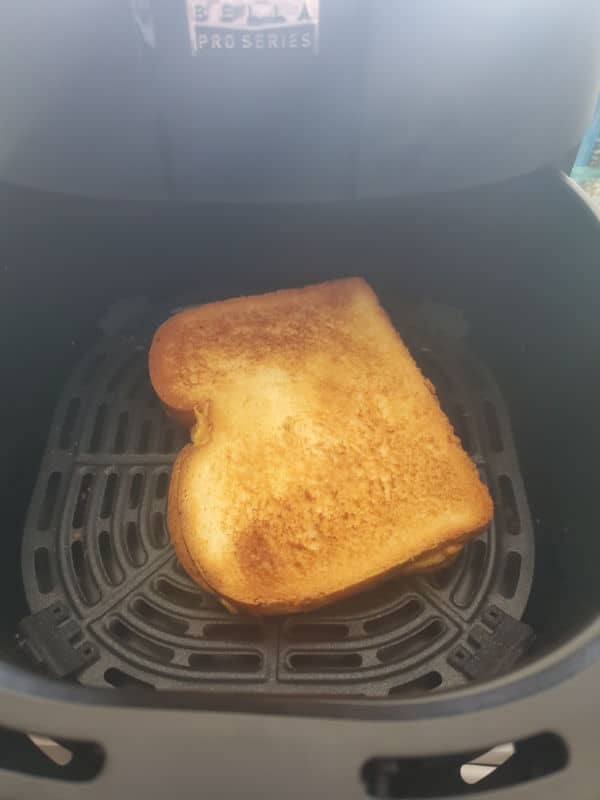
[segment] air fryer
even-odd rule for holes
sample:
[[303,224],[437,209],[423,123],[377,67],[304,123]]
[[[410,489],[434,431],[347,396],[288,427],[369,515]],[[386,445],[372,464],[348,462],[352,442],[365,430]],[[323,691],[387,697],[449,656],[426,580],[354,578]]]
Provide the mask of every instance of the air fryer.
[[[113,0],[1,11],[3,136],[0,145],[2,185],[2,499],[4,534],[1,540],[0,796],[25,797],[190,796],[384,797],[399,798],[488,796],[595,798],[600,786],[597,743],[600,637],[595,463],[598,444],[600,225],[583,195],[558,169],[571,162],[596,100],[600,59],[596,43],[600,12],[594,4],[430,2],[289,2],[244,4]],[[170,546],[165,510],[170,468],[188,433],[166,417],[148,382],[148,343],[157,324],[185,305],[347,276],[362,275],[371,283],[428,379],[494,499],[495,521],[450,566],[421,576],[399,579],[315,612],[272,619],[233,616],[185,576]]]

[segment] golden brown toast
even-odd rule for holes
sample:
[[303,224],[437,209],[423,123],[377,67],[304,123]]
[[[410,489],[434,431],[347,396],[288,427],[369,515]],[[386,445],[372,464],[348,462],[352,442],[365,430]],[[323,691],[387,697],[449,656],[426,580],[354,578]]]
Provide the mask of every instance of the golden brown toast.
[[403,571],[431,568],[456,554],[464,540],[484,528],[493,516],[492,500],[439,405],[432,386],[423,376],[366,281],[355,278],[258,296],[233,299],[188,309],[167,320],[155,334],[149,357],[152,384],[168,411],[192,427],[192,443],[181,451],[175,465],[169,493],[168,515],[171,538],[183,566],[200,585],[220,596],[228,607],[260,614],[288,613],[318,607]]

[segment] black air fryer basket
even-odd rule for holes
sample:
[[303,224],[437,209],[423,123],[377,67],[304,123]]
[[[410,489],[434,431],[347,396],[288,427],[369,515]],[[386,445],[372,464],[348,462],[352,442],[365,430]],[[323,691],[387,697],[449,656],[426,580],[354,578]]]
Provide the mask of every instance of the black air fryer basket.
[[170,309],[162,304],[149,309],[134,300],[119,331],[102,336],[75,370],[51,426],[52,432],[28,516],[22,546],[23,583],[31,615],[20,624],[21,644],[60,678],[73,675],[84,685],[227,689],[231,691],[356,696],[412,696],[434,689],[452,688],[508,670],[532,640],[532,630],[520,622],[530,592],[534,560],[534,533],[503,400],[490,375],[450,333],[427,335],[423,315],[404,333],[423,370],[436,385],[442,403],[495,498],[495,520],[482,535],[467,545],[455,563],[423,577],[390,581],[380,588],[314,613],[269,620],[234,618],[218,601],[194,585],[177,561],[166,527],[166,500],[172,462],[189,435],[167,417],[149,383],[147,357],[150,336]]
[[[0,144],[2,362],[0,487],[4,525],[0,545],[0,798],[198,797],[483,797],[596,799],[600,792],[598,745],[600,666],[598,480],[600,369],[600,223],[593,209],[556,166],[571,161],[598,84],[593,27],[600,18],[596,5],[580,0],[579,43],[559,61],[550,59],[571,18],[559,3],[501,4],[441,3],[311,2],[290,22],[295,1],[227,9],[224,22],[195,3],[110,1],[94,18],[91,3],[36,9],[45,38],[27,52],[16,45],[31,34],[30,14],[15,8],[0,26],[7,75],[18,74],[21,92],[5,92],[8,126]],[[166,510],[171,466],[189,434],[166,416],[148,382],[147,353],[152,333],[171,313],[190,304],[349,276],[362,274],[374,288],[437,396],[494,499],[494,520],[451,564],[430,573],[400,578],[315,612],[267,619],[233,616],[185,575],[170,545]],[[533,52],[545,75],[530,68]]]

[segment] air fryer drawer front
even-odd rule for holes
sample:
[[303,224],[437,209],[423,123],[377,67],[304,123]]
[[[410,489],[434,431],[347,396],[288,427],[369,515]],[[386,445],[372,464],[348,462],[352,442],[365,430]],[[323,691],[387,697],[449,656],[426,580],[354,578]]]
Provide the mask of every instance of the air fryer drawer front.
[[[2,756],[2,788],[6,797],[69,798],[129,798],[133,789],[148,798],[161,798],[170,793],[180,798],[219,797],[356,798],[370,794],[380,797],[465,796],[476,788],[486,798],[485,782],[475,788],[453,780],[435,788],[437,756],[446,755],[455,760],[458,773],[461,754],[477,754],[501,743],[527,743],[530,737],[539,737],[547,750],[530,769],[516,770],[509,783],[511,800],[526,798],[596,800],[600,777],[596,738],[596,696],[600,678],[600,665],[587,666],[600,656],[600,622],[560,652],[546,659],[544,670],[525,669],[488,687],[485,692],[468,691],[431,702],[361,704],[356,701],[319,701],[296,698],[252,698],[169,693],[146,698],[130,691],[101,696],[106,705],[100,705],[98,693],[85,689],[78,703],[60,700],[61,686],[40,684],[41,694],[30,694],[26,679],[6,670],[3,678],[7,688],[0,699],[2,725],[75,742],[97,742],[103,750],[102,767],[66,782],[20,774]],[[374,789],[369,770],[382,756],[408,770],[405,783],[391,787],[383,778]],[[405,794],[420,764],[430,757],[433,769],[431,782],[422,784],[418,794]],[[42,696],[45,691],[57,698],[47,704]]]

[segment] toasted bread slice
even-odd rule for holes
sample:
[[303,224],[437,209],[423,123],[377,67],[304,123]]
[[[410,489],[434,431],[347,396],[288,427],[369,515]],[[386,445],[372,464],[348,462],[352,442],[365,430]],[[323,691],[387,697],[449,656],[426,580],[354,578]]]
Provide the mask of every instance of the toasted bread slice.
[[228,607],[260,614],[284,613],[311,609],[365,588],[404,570],[430,568],[455,554],[464,540],[485,527],[494,513],[489,495],[439,405],[433,388],[423,376],[369,286],[361,279],[347,279],[299,289],[223,301],[185,310],[165,322],[156,333],[150,352],[150,374],[155,390],[168,411],[192,427],[192,442],[177,457],[169,492],[168,519],[173,543],[183,566],[200,585],[220,596]]

